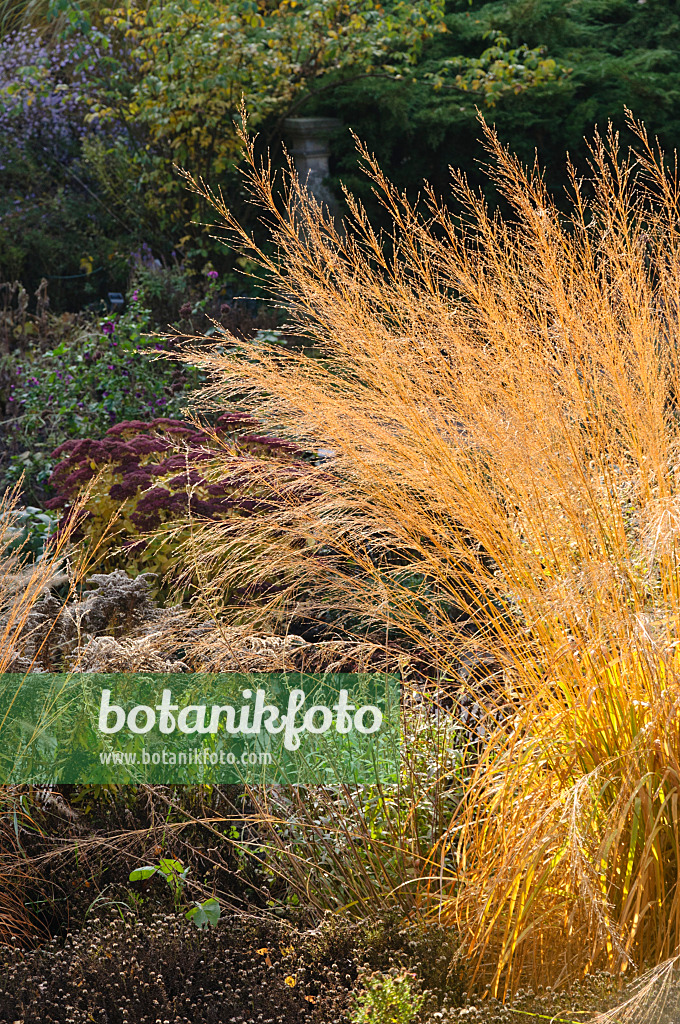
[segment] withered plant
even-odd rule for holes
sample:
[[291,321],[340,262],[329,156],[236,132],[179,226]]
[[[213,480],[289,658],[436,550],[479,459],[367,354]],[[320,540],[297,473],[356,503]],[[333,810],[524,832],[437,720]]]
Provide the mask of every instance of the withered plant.
[[[405,786],[413,811],[382,819],[391,850],[416,849],[403,878],[404,857],[385,857],[383,875],[359,876],[361,858],[336,858],[348,905],[408,891],[412,907],[456,925],[476,979],[503,996],[526,977],[555,982],[604,965],[616,971],[675,957],[680,943],[680,581],[680,440],[679,391],[680,195],[677,173],[633,120],[640,152],[622,154],[616,134],[595,138],[588,178],[570,168],[571,213],[562,214],[545,188],[538,165],[527,169],[482,125],[491,160],[489,174],[511,213],[494,215],[461,174],[453,173],[453,207],[443,205],[427,186],[417,207],[386,180],[370,153],[359,147],[368,174],[393,223],[389,236],[375,233],[358,201],[346,195],[350,215],[341,229],[291,173],[282,193],[244,135],[249,187],[271,228],[271,246],[260,250],[240,228],[218,193],[188,176],[188,184],[213,206],[229,240],[258,261],[294,329],[322,358],[223,334],[215,348],[189,347],[184,357],[210,373],[204,405],[219,406],[236,392],[269,431],[327,457],[304,482],[279,474],[272,511],[252,521],[251,586],[275,573],[283,585],[252,602],[252,623],[274,617],[283,627],[293,613],[345,615],[346,629],[405,640],[427,656],[430,677],[440,686],[471,689],[484,718],[459,801],[426,850],[412,844],[419,795]],[[242,572],[246,524],[195,521],[187,556],[206,567],[207,600]],[[371,848],[370,819],[328,798],[323,815],[309,803],[309,831],[335,828],[355,852]],[[339,899],[310,841],[305,865],[317,898]]]
[[[18,673],[0,715],[0,745],[3,741],[3,726],[16,694],[26,682],[28,672],[42,671],[43,655],[59,625],[60,611],[74,595],[97,556],[96,548],[76,550],[70,542],[73,527],[69,525],[47,543],[45,554],[32,562],[17,541],[16,515],[20,504],[20,482],[14,490],[0,497],[0,673]],[[34,883],[30,866],[21,845],[24,828],[39,832],[40,826],[33,818],[34,793],[25,785],[0,786],[0,942],[28,942],[41,936],[42,928],[26,903],[25,893]],[[41,616],[36,616],[36,611],[47,600],[54,606],[50,625],[44,628]],[[86,491],[75,507],[74,524],[88,496]],[[62,598],[56,597],[52,591],[61,588]],[[37,619],[39,625],[37,638],[34,624]]]
[[[59,588],[68,592],[66,600],[73,595],[97,556],[97,548],[75,550],[71,542],[72,532],[88,496],[85,491],[76,503],[74,521],[49,540],[41,557],[32,561],[18,541],[19,531],[16,526],[16,518],[20,505],[20,481],[14,489],[0,496],[0,674],[13,671],[18,654],[27,641],[30,628],[31,614],[39,603],[54,589]],[[41,645],[49,645],[49,636],[41,636]],[[34,650],[34,661],[38,656]],[[55,613],[55,627],[58,617]]]

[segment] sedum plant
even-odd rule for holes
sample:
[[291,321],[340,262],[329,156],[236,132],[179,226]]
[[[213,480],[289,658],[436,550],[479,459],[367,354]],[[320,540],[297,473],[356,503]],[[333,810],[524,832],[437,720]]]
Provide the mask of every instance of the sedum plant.
[[[253,433],[256,422],[246,414],[228,413],[218,418],[213,428],[166,418],[156,418],[147,423],[139,420],[122,421],[109,429],[101,439],[66,440],[52,455],[60,459],[49,481],[58,494],[47,503],[50,509],[63,509],[62,529],[69,524],[73,538],[98,551],[98,567],[105,572],[121,567],[134,576],[148,571],[162,577],[178,568],[182,540],[192,533],[192,522],[228,518],[242,520],[263,509],[263,484],[257,480],[264,460],[287,462],[299,474],[302,465],[294,460],[295,448],[287,442]],[[195,584],[200,576],[198,564],[193,565],[186,582]],[[89,493],[84,507],[78,496],[86,485]],[[222,456],[217,474],[214,465],[218,452]],[[77,523],[71,520],[77,507]]]

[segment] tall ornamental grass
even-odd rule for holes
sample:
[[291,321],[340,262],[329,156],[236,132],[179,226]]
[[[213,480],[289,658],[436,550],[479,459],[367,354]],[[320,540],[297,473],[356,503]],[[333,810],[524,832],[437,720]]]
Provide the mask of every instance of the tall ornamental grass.
[[[0,496],[0,675],[16,672],[16,660],[30,643],[32,631],[40,626],[35,617],[45,596],[61,592],[64,606],[79,589],[97,557],[97,546],[77,551],[71,541],[71,535],[89,495],[86,490],[75,504],[73,521],[46,542],[44,553],[37,559],[31,560],[21,539],[20,514],[20,481],[14,489]],[[17,785],[0,785],[0,943],[31,943],[45,937],[45,927],[34,911],[37,880],[23,846],[27,832],[40,832],[39,815],[35,814],[37,792],[32,787]],[[30,671],[37,662],[44,646],[48,645],[60,614],[59,610],[52,626],[33,647],[35,652]],[[6,719],[0,713],[0,746],[6,746],[7,730],[2,731]],[[27,679],[18,674],[17,694]]]
[[[536,166],[526,169],[483,124],[493,182],[503,198],[502,216],[453,171],[453,204],[446,206],[426,186],[417,207],[386,180],[370,153],[360,150],[367,171],[392,223],[392,232],[378,235],[350,194],[348,223],[340,230],[291,172],[283,195],[245,137],[250,193],[271,226],[271,246],[258,250],[230,214],[220,195],[189,177],[189,186],[209,199],[230,240],[259,262],[298,331],[323,358],[223,335],[216,348],[188,350],[185,358],[209,371],[206,407],[238,393],[271,431],[327,456],[301,496],[294,476],[279,478],[276,503],[252,523],[252,621],[332,609],[348,623],[416,647],[443,686],[473,688],[484,714],[484,729],[445,828],[432,831],[430,848],[411,861],[409,898],[418,910],[456,926],[476,981],[503,997],[524,979],[556,982],[602,965],[617,972],[675,957],[680,939],[680,581],[680,443],[678,331],[680,284],[680,193],[675,169],[633,122],[639,152],[622,154],[616,134],[595,138],[588,177],[570,168],[570,213],[559,212]],[[243,568],[244,525],[194,522],[193,557],[222,570],[210,574],[216,594]],[[402,856],[395,877],[373,870],[370,885],[347,867],[344,900],[386,899],[405,886]],[[321,818],[360,850],[372,842],[365,815],[346,815],[346,805],[328,800]],[[474,666],[485,660],[500,666],[491,684],[477,686]],[[278,586],[257,590],[276,573]]]

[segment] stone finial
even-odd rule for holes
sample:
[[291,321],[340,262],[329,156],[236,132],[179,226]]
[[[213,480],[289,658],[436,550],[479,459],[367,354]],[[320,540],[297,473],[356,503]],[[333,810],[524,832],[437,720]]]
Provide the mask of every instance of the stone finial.
[[324,182],[329,174],[329,153],[328,136],[340,127],[341,121],[335,118],[321,117],[292,117],[284,120],[284,133],[300,180],[318,201],[325,205],[332,215],[338,214],[337,201]]

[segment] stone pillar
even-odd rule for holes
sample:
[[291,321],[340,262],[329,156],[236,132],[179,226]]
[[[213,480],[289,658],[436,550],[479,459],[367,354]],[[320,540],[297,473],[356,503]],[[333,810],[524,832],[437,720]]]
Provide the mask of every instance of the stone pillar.
[[298,175],[302,184],[306,186],[318,201],[324,204],[332,215],[338,214],[337,201],[324,182],[329,173],[329,155],[328,136],[342,124],[339,119],[324,117],[295,117],[284,119],[284,131],[287,144],[293,158]]

